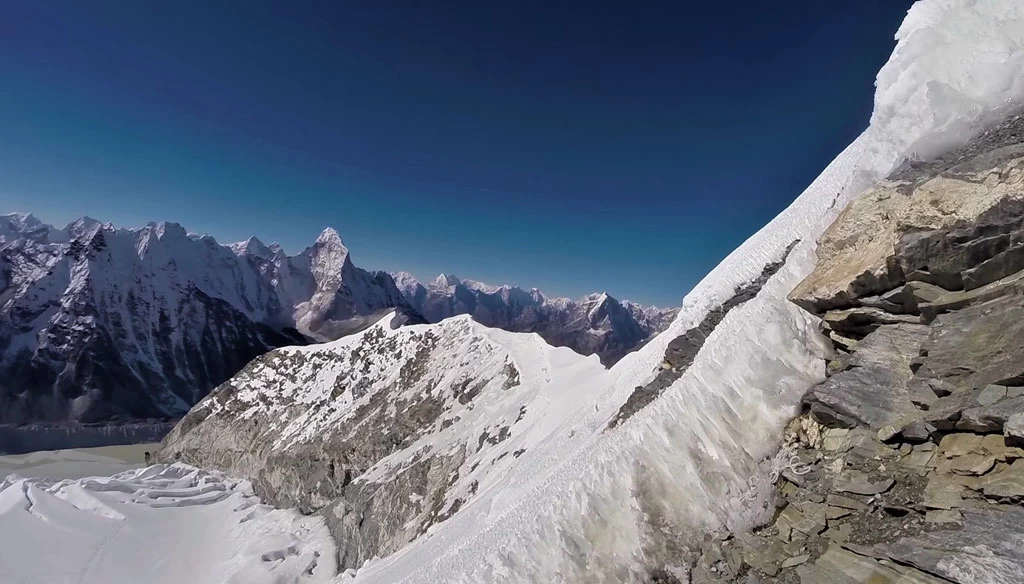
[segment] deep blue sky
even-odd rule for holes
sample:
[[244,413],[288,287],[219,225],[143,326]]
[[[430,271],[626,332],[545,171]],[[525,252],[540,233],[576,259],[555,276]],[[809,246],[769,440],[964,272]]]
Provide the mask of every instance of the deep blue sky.
[[0,27],[0,212],[28,211],[59,225],[85,214],[126,227],[170,219],[229,243],[253,234],[299,252],[327,225],[338,228],[360,267],[409,271],[424,279],[445,271],[497,284],[507,282],[569,296],[605,290],[620,298],[672,306],[721,258],[786,206],[866,125],[871,111],[874,75],[892,50],[894,35],[910,0],[670,2],[277,2],[4,2]]

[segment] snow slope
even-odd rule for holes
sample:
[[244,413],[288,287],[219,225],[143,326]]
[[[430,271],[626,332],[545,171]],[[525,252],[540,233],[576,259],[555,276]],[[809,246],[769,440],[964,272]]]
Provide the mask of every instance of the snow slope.
[[[932,155],[963,143],[1023,104],[1022,61],[1024,57],[1024,4],[1013,0],[923,0],[913,7],[898,34],[894,56],[879,74],[875,110],[870,127],[848,147],[793,204],[723,261],[685,298],[683,309],[669,329],[638,352],[623,359],[610,372],[602,390],[588,392],[588,415],[566,418],[554,434],[564,438],[538,445],[521,458],[514,478],[474,499],[453,517],[400,552],[366,565],[355,577],[355,582],[560,582],[606,582],[641,581],[646,566],[671,563],[672,543],[725,527],[744,527],[765,513],[762,506],[743,502],[748,479],[777,443],[782,424],[793,412],[804,390],[823,377],[822,349],[813,320],[785,300],[786,294],[813,268],[815,240],[847,202],[909,158]],[[710,336],[690,368],[659,399],[612,432],[602,431],[608,418],[637,385],[650,380],[670,340],[699,323],[710,310],[724,301],[799,238],[787,262],[756,298],[730,312]],[[546,465],[534,458],[559,461]]]
[[165,584],[271,584],[327,582],[335,572],[333,546],[321,519],[304,517],[292,510],[276,510],[260,503],[248,483],[182,465],[159,465],[107,477],[57,481],[9,477],[0,483],[0,583]]

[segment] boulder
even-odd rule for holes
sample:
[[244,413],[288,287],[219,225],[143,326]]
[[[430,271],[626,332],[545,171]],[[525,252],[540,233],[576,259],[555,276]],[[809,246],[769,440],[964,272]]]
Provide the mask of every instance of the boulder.
[[896,483],[892,478],[886,477],[880,479],[874,480],[860,471],[850,470],[837,477],[834,483],[834,490],[843,493],[850,493],[860,495],[874,495],[883,493],[889,490]]
[[869,307],[857,307],[847,309],[830,311],[823,316],[823,321],[831,330],[856,335],[865,335],[875,330],[882,325],[890,325],[902,323],[915,324],[920,323],[920,318],[914,315],[893,314],[879,308]]
[[967,476],[983,475],[994,467],[996,460],[995,456],[987,455],[971,454],[954,458],[949,468],[956,474]]
[[900,290],[908,311],[915,313],[919,313],[921,304],[935,302],[950,292],[938,286],[922,281],[910,281]]
[[921,501],[922,506],[928,509],[952,509],[960,507],[963,502],[962,496],[963,490],[963,486],[947,478],[939,476],[932,476],[927,485],[923,493]]
[[988,405],[963,410],[960,419],[957,424],[957,429],[979,432],[996,432],[1003,433],[1004,424],[1013,416],[1020,413],[1024,413],[1024,396],[1002,400]]
[[968,433],[952,433],[943,437],[938,448],[939,453],[946,458],[950,458],[974,454],[979,454],[983,452],[983,437],[976,434]]
[[880,327],[860,341],[849,359],[851,367],[832,376],[810,390],[804,399],[816,420],[827,425],[855,426],[864,425],[877,431],[888,426],[894,427],[893,435],[922,416],[911,400],[908,384],[912,377],[910,363],[919,353],[928,333],[927,326],[914,324],[899,324]]
[[963,526],[956,529],[930,531],[914,537],[903,538],[887,546],[888,555],[894,560],[959,584],[992,584],[1024,581],[1024,547],[1019,534],[1024,533],[1024,509],[1013,506],[999,506],[982,509],[963,508]]
[[1024,380],[1024,325],[1024,308],[1019,297],[1003,296],[990,301],[938,316],[932,325],[931,334],[922,347],[926,355],[927,376],[946,380],[960,388],[981,388],[991,385],[1018,385],[1015,380]]
[[982,389],[977,397],[977,401],[980,405],[985,406],[991,405],[1007,397],[1007,389],[1005,386],[993,385],[989,385]]
[[862,584],[868,582],[875,584],[943,584],[943,581],[918,570],[904,566],[885,565],[872,558],[856,554],[833,544],[815,563],[798,566],[797,571],[801,584]]
[[1024,413],[1015,413],[1009,417],[1003,427],[1004,435],[1008,441],[1017,444],[1024,444]]

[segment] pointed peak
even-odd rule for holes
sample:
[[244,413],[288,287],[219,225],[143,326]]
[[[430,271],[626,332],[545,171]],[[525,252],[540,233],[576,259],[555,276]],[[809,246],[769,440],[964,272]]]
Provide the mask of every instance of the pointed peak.
[[398,285],[414,286],[421,285],[417,278],[410,273],[405,271],[396,271],[389,274]]
[[74,238],[87,237],[91,237],[110,224],[105,225],[97,220],[87,216],[83,216],[67,225],[64,231]]
[[42,225],[42,222],[31,213],[11,213],[0,216],[4,219],[16,226],[23,228],[29,228]]
[[338,232],[334,229],[330,227],[326,227],[318,237],[315,243],[322,245],[328,244],[329,245],[344,246],[344,243]]
[[268,258],[273,256],[274,252],[260,241],[256,236],[251,236],[243,242],[234,243],[229,246],[236,255],[246,255],[256,257]]
[[433,287],[446,288],[459,285],[461,281],[458,277],[452,274],[441,274],[435,278],[431,284]]
[[174,222],[162,221],[154,225],[153,223],[149,224],[154,227],[155,232],[158,237],[162,239],[167,238],[176,238],[183,239],[188,237],[188,233],[183,226]]

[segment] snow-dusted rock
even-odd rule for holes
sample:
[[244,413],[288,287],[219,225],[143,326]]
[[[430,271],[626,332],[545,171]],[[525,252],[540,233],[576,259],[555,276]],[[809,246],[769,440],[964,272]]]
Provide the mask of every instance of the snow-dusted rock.
[[249,478],[263,497],[278,504],[322,513],[339,543],[339,559],[344,567],[357,567],[370,558],[391,553],[459,510],[479,492],[498,481],[533,444],[546,438],[565,415],[584,406],[579,398],[598,389],[606,373],[597,359],[548,345],[537,335],[511,333],[482,326],[464,315],[435,324],[392,328],[389,315],[367,330],[328,344],[278,349],[260,357],[198,404],[165,439],[159,457],[219,468],[233,475]]
[[515,332],[535,332],[552,345],[568,347],[584,355],[597,354],[606,365],[611,365],[666,328],[678,311],[642,305],[628,301],[621,302],[605,293],[592,294],[578,300],[563,298],[549,298],[536,288],[527,291],[515,286],[494,286],[471,280],[465,280],[449,274],[442,274],[426,285],[404,271],[391,274],[407,301],[430,322],[437,322],[456,315],[469,314],[477,321],[487,326]]

